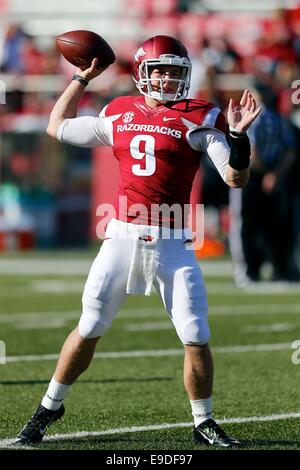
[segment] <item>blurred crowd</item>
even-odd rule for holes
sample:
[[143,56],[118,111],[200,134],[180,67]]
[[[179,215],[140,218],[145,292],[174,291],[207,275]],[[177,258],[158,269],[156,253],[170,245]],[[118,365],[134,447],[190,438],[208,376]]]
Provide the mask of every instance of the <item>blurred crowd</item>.
[[[293,106],[291,99],[291,84],[299,75],[300,43],[300,8],[291,10],[276,10],[268,17],[236,15],[232,17],[224,16],[220,13],[205,15],[184,12],[187,2],[145,2],[156,9],[156,13],[145,10],[144,16],[140,21],[143,25],[145,35],[163,31],[167,34],[175,35],[187,45],[193,64],[192,88],[189,97],[201,96],[219,104],[222,109],[226,106],[229,95],[238,95],[246,83],[240,78],[239,82],[233,81],[231,74],[242,74],[255,77],[271,88],[276,93],[278,110],[285,116],[291,116],[298,125],[298,108]],[[57,50],[54,37],[47,46],[39,44],[39,37],[33,37],[18,24],[8,24],[5,30],[0,48],[0,73],[11,76],[10,82],[16,84],[8,88],[6,99],[7,103],[1,110],[0,126],[4,130],[13,126],[14,113],[29,114],[48,114],[58,91],[45,87],[43,93],[25,91],[16,77],[41,77],[56,76],[67,82],[72,75],[74,67],[66,62]],[[131,61],[134,52],[143,38],[133,40],[125,40],[120,44],[112,44],[117,56],[117,61],[104,75],[97,91],[106,101],[115,95],[133,93],[134,87],[131,77]],[[81,106],[95,106],[95,113],[99,108],[98,103],[87,94],[86,101]],[[137,8],[136,0],[127,0],[132,11]],[[157,8],[162,12],[157,14]],[[62,83],[61,88],[66,84]]]

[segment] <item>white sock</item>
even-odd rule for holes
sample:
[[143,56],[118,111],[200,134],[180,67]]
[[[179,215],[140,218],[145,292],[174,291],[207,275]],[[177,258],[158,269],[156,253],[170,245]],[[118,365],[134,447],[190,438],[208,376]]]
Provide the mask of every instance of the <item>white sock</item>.
[[190,400],[191,405],[192,409],[192,414],[194,418],[195,426],[196,427],[203,422],[208,419],[212,419],[212,396],[208,397],[210,398],[204,399],[194,400]]
[[67,385],[59,383],[52,377],[51,381],[50,382],[46,393],[42,400],[41,404],[46,408],[54,411],[60,408],[64,399],[68,392],[71,385]]

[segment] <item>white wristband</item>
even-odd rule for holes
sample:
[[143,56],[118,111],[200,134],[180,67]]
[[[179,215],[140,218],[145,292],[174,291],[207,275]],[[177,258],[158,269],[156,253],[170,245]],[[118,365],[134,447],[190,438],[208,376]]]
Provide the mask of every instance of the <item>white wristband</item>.
[[230,126],[229,128],[230,132],[232,132],[238,134],[246,134],[246,131],[237,130],[237,129]]

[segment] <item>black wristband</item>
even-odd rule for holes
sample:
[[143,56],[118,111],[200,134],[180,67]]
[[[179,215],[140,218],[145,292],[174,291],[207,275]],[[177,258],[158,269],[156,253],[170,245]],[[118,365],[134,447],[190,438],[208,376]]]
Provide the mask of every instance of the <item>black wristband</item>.
[[74,74],[72,78],[72,80],[75,80],[79,82],[85,87],[87,86],[89,82],[85,78],[80,76],[81,75]]
[[229,137],[230,141],[230,150],[229,164],[233,169],[238,170],[242,170],[248,168],[250,161],[250,157],[251,151],[249,138],[248,138],[247,134],[243,134],[242,137],[240,136],[237,138],[230,135]]

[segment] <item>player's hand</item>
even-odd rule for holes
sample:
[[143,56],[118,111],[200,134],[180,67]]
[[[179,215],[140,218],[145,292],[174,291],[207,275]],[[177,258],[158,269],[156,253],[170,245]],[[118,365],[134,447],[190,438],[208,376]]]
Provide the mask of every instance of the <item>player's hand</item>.
[[94,58],[90,67],[84,70],[78,68],[75,70],[75,74],[77,74],[89,81],[94,78],[100,75],[108,66],[109,65],[98,68],[97,69],[98,59],[96,58]]
[[245,132],[250,126],[255,119],[261,111],[261,107],[257,107],[256,102],[250,91],[246,89],[243,94],[241,99],[239,105],[234,105],[232,99],[230,99],[229,104],[227,116],[228,120],[229,126],[236,129],[238,131]]

